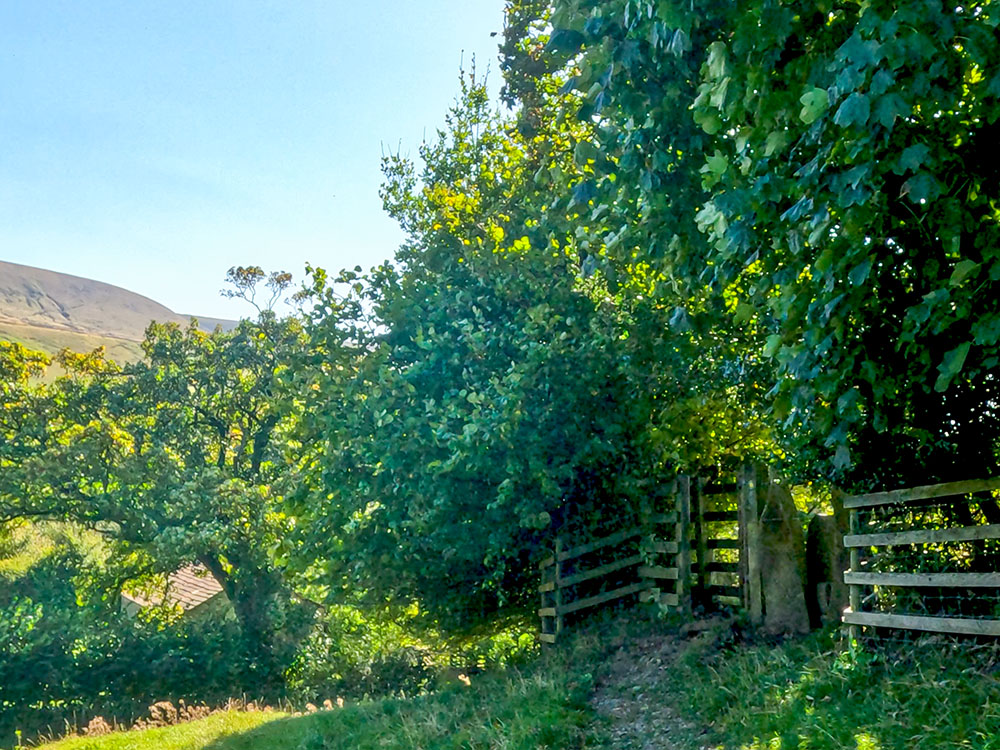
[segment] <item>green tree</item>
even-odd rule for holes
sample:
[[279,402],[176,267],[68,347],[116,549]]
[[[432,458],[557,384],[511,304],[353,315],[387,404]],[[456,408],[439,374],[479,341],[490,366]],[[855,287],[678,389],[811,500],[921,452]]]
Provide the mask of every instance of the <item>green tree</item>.
[[[997,299],[997,175],[985,153],[1000,114],[996,3],[750,1],[730,4],[640,0],[583,3],[555,0],[549,3],[511,2],[506,64],[526,116],[537,103],[530,80],[561,74],[580,98],[575,113],[595,125],[594,150],[602,170],[588,190],[611,230],[603,251],[617,268],[646,261],[671,281],[663,301],[708,296],[720,330],[736,324],[756,328],[759,353],[774,362],[769,413],[784,429],[787,447],[810,453],[830,470],[844,470],[853,461],[857,475],[880,484],[965,474],[971,461],[983,473],[996,466]],[[583,182],[566,180],[561,191],[568,202]]]
[[[33,436],[17,458],[5,462],[0,512],[4,518],[27,517],[60,518],[80,522],[105,533],[113,550],[107,565],[118,583],[153,573],[167,573],[184,562],[201,562],[221,584],[234,607],[251,660],[253,686],[263,688],[280,678],[281,649],[289,645],[281,631],[294,614],[289,590],[270,556],[290,526],[279,509],[286,464],[284,453],[287,424],[276,407],[274,384],[290,354],[302,345],[301,326],[293,319],[279,319],[265,307],[257,321],[242,320],[233,331],[208,333],[171,324],[150,324],[144,344],[146,360],[120,368],[97,353],[84,355],[62,352],[61,363],[70,374],[29,394],[31,412],[35,415],[26,434]],[[234,269],[234,280],[248,282],[241,294],[255,287],[263,273],[254,269]],[[106,593],[116,596],[115,586],[107,586]],[[283,277],[272,282],[288,285]]]
[[[321,561],[311,569],[316,581],[332,588],[332,593],[367,591],[379,601],[417,602],[440,622],[468,623],[500,610],[532,605],[534,558],[556,530],[598,529],[637,514],[658,483],[696,459],[711,463],[724,453],[722,430],[742,446],[762,437],[759,427],[744,420],[716,370],[701,378],[701,363],[719,353],[691,315],[648,300],[647,289],[660,280],[635,267],[614,280],[599,253],[601,217],[592,215],[586,191],[567,201],[552,201],[552,182],[595,173],[587,125],[551,106],[561,96],[554,81],[548,83],[530,128],[492,112],[484,88],[472,80],[447,118],[447,128],[421,149],[422,167],[395,156],[386,160],[385,206],[408,234],[394,261],[366,275],[347,271],[329,288],[321,273],[315,291],[317,306],[308,329],[311,351],[290,373],[290,391],[301,396],[302,444],[308,446],[301,494],[291,512],[296,518],[296,539],[288,554]],[[676,441],[681,421],[707,438]],[[691,446],[708,444],[714,448],[697,456]]]

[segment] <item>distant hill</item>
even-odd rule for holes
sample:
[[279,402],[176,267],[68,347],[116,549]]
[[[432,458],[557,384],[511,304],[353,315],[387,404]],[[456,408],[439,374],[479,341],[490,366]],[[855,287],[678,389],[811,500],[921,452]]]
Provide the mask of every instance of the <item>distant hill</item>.
[[[0,261],[0,339],[11,340],[53,354],[64,347],[79,351],[89,351],[104,345],[113,359],[121,362],[138,360],[142,355],[139,344],[150,321],[173,322],[186,326],[193,316],[178,314],[149,298],[106,283],[18,264]],[[226,331],[237,325],[235,321],[199,317],[199,327],[211,331],[219,324]]]

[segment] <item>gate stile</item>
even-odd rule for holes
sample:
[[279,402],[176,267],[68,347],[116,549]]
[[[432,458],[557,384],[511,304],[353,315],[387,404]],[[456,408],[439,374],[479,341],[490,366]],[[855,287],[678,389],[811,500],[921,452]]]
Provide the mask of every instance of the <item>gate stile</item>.
[[[672,511],[646,514],[639,525],[568,549],[564,536],[556,536],[554,552],[540,562],[540,641],[554,644],[564,628],[566,615],[638,594],[640,601],[656,601],[662,607],[690,615],[695,605],[710,609],[718,605],[745,607],[753,624],[762,621],[760,554],[760,525],[757,497],[757,470],[750,465],[741,469],[731,484],[706,485],[704,481],[681,475],[671,485]],[[612,547],[628,547],[612,560],[587,561],[591,554]],[[579,596],[574,588],[585,582],[602,587],[600,592]],[[719,584],[712,577],[725,576],[731,580]],[[734,559],[717,560],[719,551]]]
[[[541,629],[539,640],[544,643],[555,643],[563,630],[567,615],[637,594],[645,601],[656,599],[664,607],[683,609],[688,605],[687,584],[690,575],[689,524],[690,482],[687,477],[679,477],[672,487],[674,511],[645,514],[640,525],[567,549],[563,535],[556,536],[554,552],[539,563],[541,582],[539,588]],[[633,553],[580,570],[576,569],[594,553],[623,545],[636,546]],[[602,578],[615,587],[595,594],[572,596],[577,585],[591,582],[600,583]],[[621,586],[623,575],[629,582]],[[669,586],[671,591],[661,591]]]

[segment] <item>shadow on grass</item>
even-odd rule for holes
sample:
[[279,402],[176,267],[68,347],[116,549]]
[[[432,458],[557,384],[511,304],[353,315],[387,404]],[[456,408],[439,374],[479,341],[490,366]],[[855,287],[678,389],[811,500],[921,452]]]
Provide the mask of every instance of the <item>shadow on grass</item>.
[[577,685],[568,685],[564,675],[550,676],[542,673],[526,676],[516,673],[483,678],[470,687],[459,686],[411,699],[386,699],[300,716],[277,719],[245,732],[218,739],[205,746],[203,750],[383,750],[388,748],[434,750],[455,750],[472,747],[503,747],[512,750],[536,750],[543,748],[569,750],[591,746],[589,732],[592,716]]

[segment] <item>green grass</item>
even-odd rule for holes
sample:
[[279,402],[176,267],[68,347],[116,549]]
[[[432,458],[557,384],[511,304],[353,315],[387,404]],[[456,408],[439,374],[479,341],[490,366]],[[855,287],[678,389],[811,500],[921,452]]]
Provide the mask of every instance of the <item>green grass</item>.
[[995,676],[1000,653],[996,646],[986,647],[934,638],[877,644],[861,650],[848,650],[838,633],[824,633],[775,645],[761,645],[744,648],[719,648],[717,644],[692,647],[682,655],[670,680],[659,687],[663,695],[679,702],[682,713],[705,728],[705,741],[723,750],[780,750],[854,748],[858,750],[946,750],[954,748],[989,750],[1000,748],[1000,685]]
[[[540,657],[530,668],[474,677],[470,685],[457,684],[417,698],[374,701],[298,716],[274,713],[221,714],[187,725],[94,738],[79,738],[43,746],[43,750],[370,750],[387,748],[433,750],[528,750],[585,748],[711,750],[1000,750],[1000,645],[979,645],[929,638],[849,650],[838,634],[828,632],[777,643],[748,644],[738,640],[726,626],[688,640],[666,626],[626,621],[579,629],[576,636]],[[598,718],[593,707],[616,705],[616,718]]]
[[251,731],[265,723],[279,720],[285,715],[276,713],[230,711],[214,714],[204,719],[184,724],[132,732],[121,732],[95,737],[75,737],[42,746],[47,750],[198,750],[211,746],[229,736]]
[[434,750],[542,750],[567,750],[595,746],[591,730],[592,716],[585,702],[591,687],[587,679],[558,658],[543,661],[529,672],[512,669],[502,674],[475,676],[468,686],[461,683],[415,698],[365,702],[337,709],[296,716],[268,713],[218,714],[196,722],[152,730],[69,739],[42,746],[42,750],[283,750],[384,750],[388,748]]

